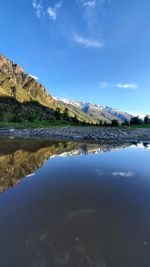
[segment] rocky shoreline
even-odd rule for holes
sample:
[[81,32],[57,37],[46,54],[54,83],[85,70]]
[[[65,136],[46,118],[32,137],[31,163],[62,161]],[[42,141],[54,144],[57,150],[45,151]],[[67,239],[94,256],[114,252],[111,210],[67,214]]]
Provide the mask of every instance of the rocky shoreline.
[[71,126],[69,127],[62,127],[40,128],[11,128],[13,127],[0,128],[0,137],[8,137],[13,138],[17,137],[21,138],[21,137],[25,138],[34,137],[39,137],[56,139],[56,140],[79,141],[86,140],[90,142],[99,142],[106,141],[115,142],[126,141],[133,142],[150,141],[150,128],[140,129],[119,128],[105,127],[75,127]]

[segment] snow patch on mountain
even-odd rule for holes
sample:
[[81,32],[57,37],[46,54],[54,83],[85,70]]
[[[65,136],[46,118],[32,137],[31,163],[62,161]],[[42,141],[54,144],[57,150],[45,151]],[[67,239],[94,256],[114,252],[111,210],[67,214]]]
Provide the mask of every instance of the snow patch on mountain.
[[81,101],[75,101],[67,99],[58,99],[61,101],[65,103],[73,106],[80,109],[81,110],[85,113],[88,114],[90,114],[91,110],[95,112],[95,116],[98,117],[98,113],[99,115],[103,115],[104,117],[110,119],[108,120],[117,119],[123,121],[130,121],[133,116],[129,114],[128,113],[118,109],[115,109],[111,107],[102,105],[87,103],[85,103]]

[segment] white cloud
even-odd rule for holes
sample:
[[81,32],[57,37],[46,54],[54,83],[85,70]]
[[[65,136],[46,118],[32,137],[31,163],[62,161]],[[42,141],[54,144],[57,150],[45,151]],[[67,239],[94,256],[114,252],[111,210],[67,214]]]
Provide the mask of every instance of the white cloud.
[[40,18],[42,16],[43,16],[44,11],[43,13],[43,7],[42,2],[37,0],[33,0],[32,5],[36,12],[37,17]]
[[138,85],[134,83],[119,83],[115,85],[116,87],[126,89],[134,89],[132,90],[138,89]]
[[50,7],[50,5],[47,10],[48,15],[51,19],[55,21],[56,20],[58,15],[58,11],[62,6],[62,1],[60,1],[56,3],[54,7]]
[[56,20],[57,16],[57,12],[55,8],[49,7],[48,7],[47,11],[48,15],[52,20]]
[[112,84],[105,82],[101,82],[99,88],[102,89],[110,87],[108,88],[113,87],[114,87],[122,89],[127,89],[134,90],[138,89],[138,85],[135,83],[122,83]]
[[113,172],[112,175],[115,176],[126,177],[130,177],[134,176],[134,173],[129,171],[127,172]]
[[83,1],[83,6],[88,7],[95,8],[96,2],[96,0],[89,0],[87,1]]
[[77,34],[74,34],[73,37],[74,41],[77,43],[87,47],[102,48],[103,46],[104,45],[100,42],[92,39],[86,38],[83,37]]
[[97,175],[101,176],[106,175],[111,175],[116,177],[120,176],[118,177],[133,177],[134,175],[134,173],[130,171],[115,171],[111,173],[112,172],[109,172],[101,170],[98,170],[96,171]]
[[38,80],[40,79],[36,76],[30,74],[29,76],[34,79],[37,80]]
[[47,12],[47,14],[51,19],[55,21],[57,19],[58,11],[62,6],[62,2],[63,4],[62,0],[57,2],[54,6],[54,7],[49,6],[46,11],[45,9],[44,11],[43,3],[42,5],[42,0],[33,0],[32,3],[32,5],[36,12],[37,17],[40,18],[46,14]]
[[55,9],[60,9],[62,6],[62,1],[60,1],[55,4]]
[[110,85],[106,82],[101,82],[99,87],[100,89],[104,89],[108,87]]

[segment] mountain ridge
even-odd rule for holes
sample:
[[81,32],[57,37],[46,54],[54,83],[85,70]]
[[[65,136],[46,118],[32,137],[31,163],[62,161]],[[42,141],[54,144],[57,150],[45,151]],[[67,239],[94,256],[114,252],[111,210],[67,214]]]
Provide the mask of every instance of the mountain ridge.
[[119,122],[123,122],[127,121],[129,122],[133,116],[124,111],[107,106],[102,105],[94,104],[87,102],[88,103],[81,101],[75,100],[75,101],[67,99],[58,99],[63,102],[74,106],[78,108],[83,111],[83,112],[92,116],[92,113],[89,109],[97,110],[97,112],[96,116],[93,115],[94,118],[96,119],[100,119],[104,117],[107,120],[105,121],[110,121],[114,119],[119,120]]
[[[0,102],[0,106],[5,113],[9,113],[7,117],[11,117],[11,113],[14,113],[14,109],[18,108],[18,103],[12,104],[12,100],[13,100],[22,104],[23,116],[25,115],[26,110],[30,112],[30,117],[34,112],[34,108],[32,108],[30,103],[30,108],[27,107],[27,103],[34,102],[34,106],[39,104],[44,107],[47,108],[47,112],[43,110],[44,117],[41,112],[40,110],[40,114],[39,118],[42,119],[48,118],[50,114],[51,120],[54,116],[57,110],[57,117],[61,118],[65,109],[68,108],[68,115],[72,118],[76,117],[80,121],[91,123],[96,123],[96,121],[87,115],[83,111],[77,110],[73,107],[68,105],[64,105],[55,100],[48,92],[48,91],[42,84],[38,82],[32,77],[24,71],[24,70],[20,65],[15,63],[4,56],[5,55],[0,54],[0,98],[1,96]],[[4,107],[4,98],[11,98],[11,101],[7,101]],[[11,102],[12,109],[11,108],[8,102]],[[38,108],[37,107],[35,117],[38,112]],[[24,107],[24,103],[26,103],[26,107]]]
[[[47,89],[30,75],[26,73],[20,65],[15,63],[0,53],[0,108],[4,110],[5,113],[8,113],[6,120],[9,120],[11,117],[11,113],[20,112],[24,118],[24,119],[28,119],[28,117],[32,117],[33,121],[38,115],[38,119],[52,119],[56,117],[60,119],[64,111],[66,111],[66,119],[76,118],[79,121],[94,124],[101,122],[111,123],[112,120],[118,120],[119,124],[125,121],[129,121],[133,116],[129,114],[109,107],[88,103],[84,103],[81,101],[75,101],[71,100],[59,99],[54,97],[49,94]],[[29,112],[30,116],[26,116]]]

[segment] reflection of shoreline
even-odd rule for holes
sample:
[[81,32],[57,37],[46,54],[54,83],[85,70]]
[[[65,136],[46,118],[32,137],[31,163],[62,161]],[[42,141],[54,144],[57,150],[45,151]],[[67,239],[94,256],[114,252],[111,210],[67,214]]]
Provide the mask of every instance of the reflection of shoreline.
[[17,185],[23,177],[29,177],[35,173],[37,169],[39,169],[44,163],[44,162],[50,158],[59,157],[74,156],[99,153],[122,149],[126,147],[130,146],[130,144],[118,144],[120,145],[114,144],[115,145],[109,144],[88,144],[72,142],[61,142],[45,140],[31,140],[27,139],[13,140],[6,139],[0,141],[0,192],[4,191],[10,187]]

